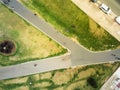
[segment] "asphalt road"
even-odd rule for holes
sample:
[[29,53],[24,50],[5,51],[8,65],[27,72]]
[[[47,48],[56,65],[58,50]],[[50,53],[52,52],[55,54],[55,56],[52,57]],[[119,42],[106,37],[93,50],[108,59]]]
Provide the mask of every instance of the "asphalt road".
[[111,8],[111,9],[116,15],[120,15],[120,0],[98,0],[101,1],[103,3],[104,3]]
[[[19,1],[13,0],[9,3],[9,5],[8,6],[13,9],[13,11],[30,23],[44,33],[66,48],[71,52],[69,55],[63,56],[66,57],[66,56],[70,59],[64,58],[63,60],[62,56],[61,56],[57,58],[54,57],[49,59],[49,58],[42,61],[37,61],[25,63],[18,65],[11,66],[5,67],[1,67],[0,70],[0,79],[12,78],[15,77],[27,75],[36,73],[43,72],[60,68],[69,67],[71,66],[82,65],[97,63],[100,63],[112,61],[118,61],[118,58],[120,58],[120,49],[115,50],[111,51],[99,52],[92,52],[86,49],[82,46],[77,44],[73,41],[69,39],[69,38],[58,32],[49,24],[42,19],[34,15],[34,13],[29,10],[18,2]],[[34,67],[35,62],[36,63],[38,63],[38,66],[36,67]],[[62,65],[63,63],[63,67]],[[14,9],[13,8],[14,6]],[[63,62],[64,61],[66,62]],[[62,66],[59,66],[60,65]]]

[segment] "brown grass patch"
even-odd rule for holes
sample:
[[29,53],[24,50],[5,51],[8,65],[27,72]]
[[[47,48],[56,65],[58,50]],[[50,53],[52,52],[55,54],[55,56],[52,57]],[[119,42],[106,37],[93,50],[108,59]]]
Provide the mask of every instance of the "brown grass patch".
[[[86,80],[84,80],[77,82],[73,83],[68,86],[67,87],[65,90],[75,90],[77,88],[82,87],[86,84]],[[81,89],[80,88],[80,90],[81,90]]]
[[33,78],[37,81],[40,80],[40,75],[39,74],[35,74],[34,76],[33,74]]
[[18,78],[9,80],[5,80],[4,83],[5,84],[10,84],[21,83],[25,83],[26,82],[28,78],[26,77],[22,78]]
[[88,77],[91,75],[94,75],[95,73],[95,69],[91,68],[87,69],[86,71],[82,71],[78,74],[78,78],[81,79]]
[[44,87],[44,88],[52,85],[51,84],[50,82],[40,82],[42,83],[38,83],[33,86],[36,87],[42,87],[40,88]]
[[29,90],[29,87],[25,86],[20,86],[22,87],[18,87],[14,89],[11,90]]
[[45,72],[47,73],[40,74],[40,79],[49,79],[53,76],[52,75],[50,72]]
[[93,36],[97,38],[101,38],[105,36],[106,34],[105,35],[105,31],[102,27],[101,29],[101,26],[100,26],[95,22],[91,19],[89,19],[89,25],[90,29],[89,30],[93,35]]
[[64,72],[61,72],[57,71],[53,77],[52,80],[56,85],[59,85],[64,84],[71,80],[71,78],[74,76],[70,73],[72,72],[66,72],[68,71]]

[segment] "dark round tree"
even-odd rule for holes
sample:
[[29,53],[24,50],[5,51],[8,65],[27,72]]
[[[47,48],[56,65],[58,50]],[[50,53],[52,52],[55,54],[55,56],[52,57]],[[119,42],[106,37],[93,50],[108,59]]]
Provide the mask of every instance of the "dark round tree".
[[97,88],[98,87],[97,83],[95,79],[91,77],[90,76],[87,80],[87,83],[93,87],[93,88]]
[[11,55],[14,51],[15,53],[15,44],[11,41],[7,40],[3,40],[5,41],[0,42],[0,53],[6,55]]

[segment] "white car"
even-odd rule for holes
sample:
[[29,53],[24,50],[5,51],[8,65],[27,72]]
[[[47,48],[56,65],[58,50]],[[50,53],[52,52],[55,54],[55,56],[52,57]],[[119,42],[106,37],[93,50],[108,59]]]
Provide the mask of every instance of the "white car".
[[99,8],[100,8],[104,13],[109,14],[111,13],[111,9],[106,5],[105,4],[101,4]]
[[115,20],[120,26],[120,16],[117,16],[115,19]]

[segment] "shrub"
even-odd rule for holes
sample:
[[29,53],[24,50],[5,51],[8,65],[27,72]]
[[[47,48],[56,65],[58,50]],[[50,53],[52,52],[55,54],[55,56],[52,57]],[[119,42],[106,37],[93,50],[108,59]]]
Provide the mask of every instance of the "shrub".
[[87,80],[87,83],[93,87],[93,88],[97,88],[98,86],[96,81],[93,77],[89,77]]

